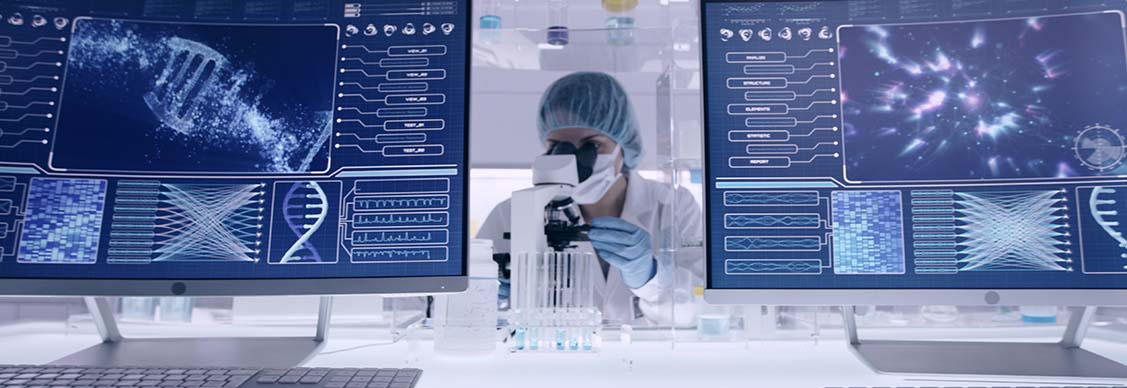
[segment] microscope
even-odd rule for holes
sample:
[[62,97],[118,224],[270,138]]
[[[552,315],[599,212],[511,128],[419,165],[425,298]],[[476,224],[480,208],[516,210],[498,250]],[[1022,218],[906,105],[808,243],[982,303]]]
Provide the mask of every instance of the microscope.
[[591,175],[597,151],[593,144],[577,148],[570,143],[562,142],[553,146],[547,153],[536,158],[533,163],[533,187],[513,192],[511,199],[511,232],[505,234],[505,238],[510,240],[510,254],[500,254],[494,255],[504,278],[510,278],[509,266],[512,255],[550,252],[561,252],[574,247],[575,242],[588,240],[587,236],[590,226],[581,223],[580,208],[571,198],[571,194],[580,181]]
[[597,277],[591,275],[599,272],[599,260],[591,253],[573,251],[575,242],[588,240],[589,225],[582,225],[580,209],[571,197],[579,183],[591,175],[597,152],[596,145],[586,145],[580,148],[561,141],[533,162],[533,187],[513,192],[511,203],[510,254],[494,255],[504,277],[511,279],[511,295],[507,305],[510,310],[510,350],[515,352],[536,351],[589,352],[598,348],[601,341],[601,304],[595,297]]
[[575,155],[548,155],[539,156],[533,163],[533,179],[534,187],[512,193],[511,210],[511,252],[516,253],[546,252],[548,248],[558,251],[562,251],[572,246],[572,241],[584,241],[589,227],[579,225],[580,219],[579,208],[570,197],[574,188],[578,183]]

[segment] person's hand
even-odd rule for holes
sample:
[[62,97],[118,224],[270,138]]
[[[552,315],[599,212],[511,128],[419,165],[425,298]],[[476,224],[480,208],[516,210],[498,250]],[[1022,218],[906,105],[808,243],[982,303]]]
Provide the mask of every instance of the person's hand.
[[510,299],[511,295],[511,280],[506,278],[499,278],[498,299],[501,300],[505,300]]
[[611,265],[619,269],[627,286],[635,289],[640,288],[651,280],[656,275],[656,263],[652,250],[651,236],[647,231],[633,224],[616,217],[600,217],[591,221],[591,229],[588,236],[593,246],[601,258]]

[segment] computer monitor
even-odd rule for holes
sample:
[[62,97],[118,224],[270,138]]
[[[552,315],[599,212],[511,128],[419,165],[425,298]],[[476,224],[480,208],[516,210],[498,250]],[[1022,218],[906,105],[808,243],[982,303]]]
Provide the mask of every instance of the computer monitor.
[[936,0],[778,1],[701,1],[708,274],[706,297],[710,302],[781,304],[1127,305],[1127,144],[1123,132],[1127,127],[1127,45],[1124,1],[940,1]]
[[460,291],[466,287],[470,0],[404,1],[96,1],[5,1],[0,11],[0,294],[39,295],[274,295]]

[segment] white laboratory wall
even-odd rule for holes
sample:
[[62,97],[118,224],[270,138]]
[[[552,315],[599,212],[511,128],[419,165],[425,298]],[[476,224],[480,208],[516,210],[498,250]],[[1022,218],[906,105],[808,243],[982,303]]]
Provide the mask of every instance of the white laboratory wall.
[[[483,66],[472,68],[473,87],[471,98],[471,168],[528,168],[534,157],[545,151],[538,137],[537,118],[540,97],[545,89],[555,80],[572,72],[571,71],[512,69],[503,69]],[[656,90],[656,85],[660,72],[631,72],[627,73],[612,73],[623,85],[629,93],[641,127],[645,154],[641,166],[645,169],[656,169],[656,164],[657,139],[656,124],[658,120]]]

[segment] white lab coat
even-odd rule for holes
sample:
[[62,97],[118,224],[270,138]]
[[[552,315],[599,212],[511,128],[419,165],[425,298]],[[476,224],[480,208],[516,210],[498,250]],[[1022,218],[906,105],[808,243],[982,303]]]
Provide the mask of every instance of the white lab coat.
[[[648,324],[685,326],[694,323],[699,302],[693,296],[692,287],[703,286],[705,260],[702,249],[699,245],[702,240],[702,224],[701,209],[689,191],[683,188],[673,191],[669,185],[645,179],[633,172],[628,177],[626,197],[621,218],[650,232],[658,268],[654,278],[638,289],[632,289],[625,284],[619,271],[612,266],[604,280],[601,268],[595,267],[591,275],[596,279],[596,300],[602,300],[604,319],[612,323]],[[510,253],[510,241],[503,239],[503,234],[510,231],[511,217],[510,200],[506,200],[494,208],[479,230],[476,238],[493,240],[494,253]],[[580,251],[595,252],[589,242],[577,244]],[[663,253],[672,248],[677,249],[676,258]],[[682,248],[686,243],[693,247]]]

